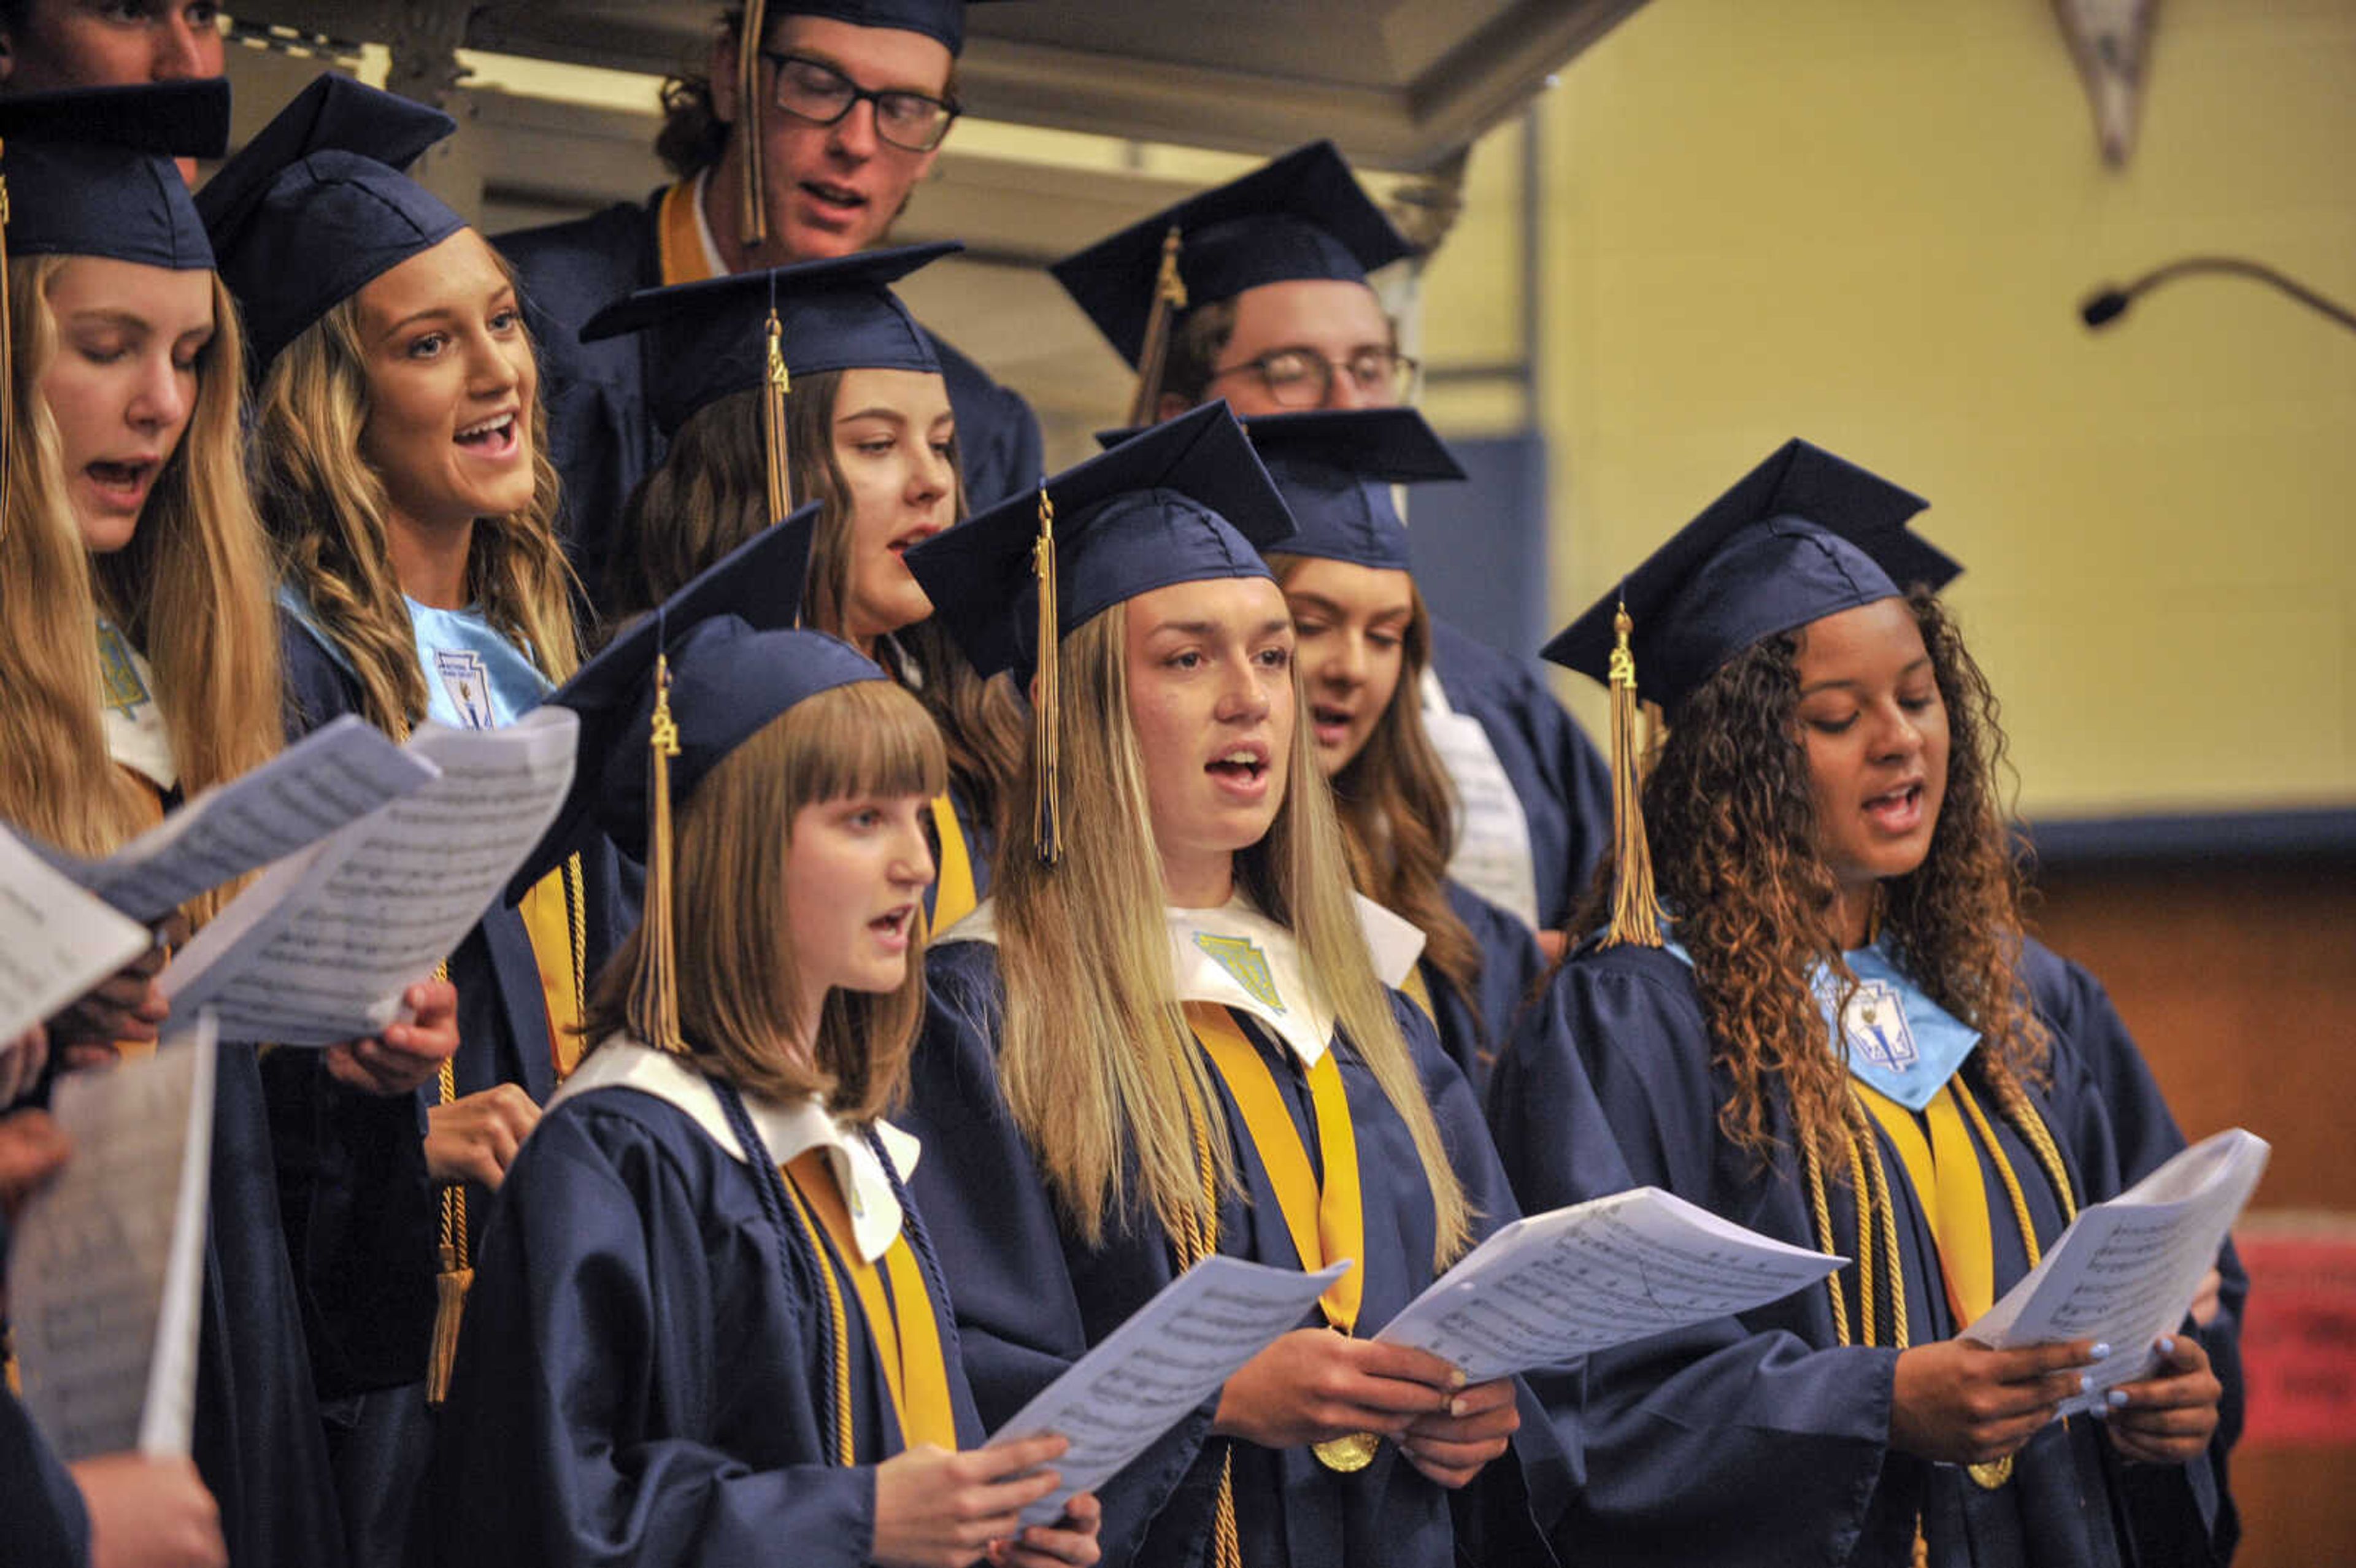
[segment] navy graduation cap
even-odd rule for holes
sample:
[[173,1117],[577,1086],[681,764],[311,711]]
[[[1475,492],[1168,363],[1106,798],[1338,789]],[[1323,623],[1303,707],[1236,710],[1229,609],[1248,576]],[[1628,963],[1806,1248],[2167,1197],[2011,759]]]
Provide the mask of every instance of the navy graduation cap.
[[[1408,532],[1391,495],[1391,485],[1466,479],[1465,473],[1419,411],[1405,408],[1324,411],[1254,417],[1245,430],[1295,521],[1297,532],[1283,543],[1284,553],[1339,560],[1377,570],[1411,571]],[[1099,433],[1098,441],[1108,447],[1137,433],[1127,431]]]
[[[667,653],[675,651],[691,631],[707,620],[725,615],[760,631],[792,626],[798,617],[819,506],[814,502],[730,551],[668,598],[659,609],[630,623],[544,701],[573,709],[581,718],[573,784],[554,821],[508,886],[507,903],[517,904],[539,880],[580,848],[615,773],[636,773],[643,795],[643,750],[628,746],[624,739],[655,664],[659,638]],[[637,858],[644,853],[643,820],[624,848]]]
[[770,19],[787,16],[810,16],[841,21],[861,27],[910,31],[930,37],[942,43],[953,56],[960,55],[965,38],[967,5],[984,3],[988,0],[772,0],[766,9]]
[[1787,442],[1660,547],[1543,649],[1544,657],[1608,683],[1616,643],[1615,620],[1623,606],[1633,625],[1628,642],[1645,697],[1672,713],[1730,657],[1767,635],[1794,629],[1824,616],[1900,593],[1916,581],[1942,589],[1963,568],[1905,526],[1928,505],[1923,499],[1804,441]]
[[80,89],[0,97],[0,167],[7,193],[6,249],[9,255],[63,254],[103,257],[182,272],[211,269],[215,257],[175,157],[217,157],[227,145],[230,93],[225,80],[166,84]]
[[401,171],[456,128],[447,114],[333,73],[318,77],[209,181],[197,201],[220,261],[220,272],[245,315],[256,373],[327,312],[402,261],[437,245],[466,225],[457,214]]
[[[1229,299],[1257,285],[1300,280],[1364,281],[1370,271],[1416,253],[1414,248],[1365,193],[1333,143],[1323,140],[1295,150],[1233,182],[1186,199],[1051,265],[1051,272],[1157,396],[1162,346],[1185,311]],[[1132,419],[1151,418],[1143,387]]]
[[1055,755],[1059,709],[1057,663],[1049,645],[1114,605],[1164,586],[1224,578],[1273,577],[1259,552],[1286,541],[1295,529],[1286,505],[1227,406],[1220,400],[1159,425],[1043,483],[1036,495],[1018,495],[909,549],[903,560],[930,599],[945,627],[980,674],[1035,671],[1033,738],[1040,814],[1033,834],[1041,860],[1052,865],[1061,857]]
[[1962,567],[1907,528],[1925,500],[1802,440],[1786,443],[1679,530],[1542,650],[1546,658],[1594,677],[1611,688],[1614,821],[1612,910],[1603,945],[1663,944],[1636,777],[1638,693],[1671,716],[1730,658],[1761,640],[1846,610],[1894,597],[1916,583],[1942,589]]
[[945,242],[881,250],[633,293],[598,311],[579,331],[584,343],[638,331],[653,334],[648,394],[649,412],[667,439],[696,411],[723,397],[764,386],[771,374],[765,325],[774,310],[784,366],[790,376],[856,368],[941,371],[930,341],[889,285],[962,245]]

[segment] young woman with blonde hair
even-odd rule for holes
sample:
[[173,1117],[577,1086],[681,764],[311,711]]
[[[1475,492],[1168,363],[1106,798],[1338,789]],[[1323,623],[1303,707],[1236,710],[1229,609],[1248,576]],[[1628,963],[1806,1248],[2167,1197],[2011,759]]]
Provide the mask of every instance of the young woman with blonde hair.
[[[74,852],[102,856],[157,820],[170,804],[262,763],[278,750],[281,696],[267,549],[240,470],[241,331],[173,155],[218,153],[228,131],[228,91],[219,82],[38,94],[0,101],[9,217],[5,493],[0,493],[0,817]],[[301,1305],[284,1257],[262,1093],[251,1047],[220,1050],[193,1439],[197,1467],[219,1504],[222,1541],[240,1563],[335,1562],[341,1551],[305,1359]],[[353,1095],[355,1122],[402,1123],[408,1093],[454,1046],[447,987],[417,987],[408,997],[417,1021],[305,1060]],[[48,1027],[52,1049],[68,1067],[155,1040],[166,1009],[151,987],[171,944],[220,909],[234,886],[198,897],[162,925],[154,953]],[[138,1494],[117,1468],[102,1487],[115,1509]],[[101,1477],[88,1474],[83,1488],[98,1514]]]
[[[699,624],[637,690],[621,755],[604,775],[607,830],[648,865],[648,915],[596,982],[592,1048],[516,1161],[489,1234],[442,1436],[434,1550],[445,1568],[628,1562],[650,1568],[774,1561],[841,1565],[1094,1563],[1094,1499],[1081,1495],[1056,1527],[1021,1531],[1019,1511],[1055,1488],[1055,1436],[971,1453],[982,1436],[960,1369],[945,1276],[904,1181],[926,1150],[880,1117],[899,1093],[922,1005],[920,894],[932,871],[924,826],[947,769],[937,734],[917,703],[849,645],[818,632],[760,632],[727,615]],[[656,735],[674,737],[675,755],[648,755]]]
[[1182,1270],[1215,1251],[1290,1268],[1355,1259],[1308,1327],[1280,1338],[1107,1488],[1107,1551],[1130,1562],[1246,1562],[1447,1563],[1527,1535],[1534,1502],[1508,1442],[1519,1421],[1515,1381],[1468,1388],[1443,1362],[1365,1339],[1511,1207],[1470,1092],[1413,1005],[1389,989],[1413,967],[1419,933],[1352,894],[1345,852],[1298,701],[1290,614],[1254,545],[1280,546],[1290,519],[1223,404],[1159,427],[910,553],[914,569],[980,670],[1031,666],[1041,726],[989,902],[939,936],[928,959],[931,1001],[913,1067],[909,1120],[932,1150],[916,1182],[957,1295],[964,1355],[986,1421],[1002,1421]]
[[[883,664],[937,719],[948,749],[949,784],[932,809],[942,866],[926,907],[938,927],[963,916],[985,890],[1005,783],[1018,765],[1020,715],[1007,683],[979,678],[932,618],[932,605],[904,563],[904,552],[964,517],[955,413],[936,345],[891,290],[896,281],[961,247],[941,243],[879,251],[640,292],[606,306],[582,329],[584,341],[634,333],[647,336],[650,415],[669,445],[663,463],[636,488],[615,543],[603,602],[618,620],[647,613],[726,552],[775,521],[779,490],[819,506],[800,624],[840,636]],[[780,378],[787,384],[774,436],[767,403]]]
[[[2094,1418],[2052,1419],[2093,1360],[2147,1349],[2077,1342],[1991,1351],[1965,1337],[1972,1322],[2037,1263],[2082,1205],[2115,1195],[2121,1176],[2101,1089],[2046,1004],[1997,787],[2003,744],[1989,688],[1936,592],[1960,569],[1907,528],[1921,500],[1807,443],[1792,442],[1710,506],[1548,646],[1548,656],[1612,684],[1623,804],[1609,886],[1590,912],[1594,936],[1561,967],[1498,1063],[1489,1100],[1501,1153],[1527,1204],[1593,1197],[1558,1132],[1566,1098],[1599,1100],[1633,1175],[1767,1234],[1851,1259],[1821,1287],[1697,1330],[1591,1359],[1581,1410],[1588,1477],[1561,1540],[1597,1563],[1827,1562],[1964,1568],[2222,1561],[2233,1529],[2207,1458],[2221,1391],[2201,1335],[2169,1336],[2154,1372],[2111,1392]],[[1640,695],[1664,704],[1670,730],[1637,799],[1633,709]]]
[[[294,730],[356,712],[398,739],[429,719],[455,727],[502,726],[535,705],[579,663],[570,575],[552,529],[556,484],[542,450],[535,360],[506,269],[482,238],[399,170],[454,128],[448,117],[331,74],[317,79],[215,176],[198,200],[253,337],[261,370],[252,460],[258,500],[285,573],[280,605]],[[273,1064],[271,1078],[290,1245],[310,1296],[313,1355],[357,1562],[395,1563],[428,1453],[428,1382],[456,1329],[474,1232],[506,1166],[578,1051],[585,981],[619,924],[610,850],[588,849],[530,891],[518,910],[491,910],[447,962],[459,998],[460,1051],[431,1094],[422,1155],[401,1183],[361,1184],[337,1089],[300,1063]]]

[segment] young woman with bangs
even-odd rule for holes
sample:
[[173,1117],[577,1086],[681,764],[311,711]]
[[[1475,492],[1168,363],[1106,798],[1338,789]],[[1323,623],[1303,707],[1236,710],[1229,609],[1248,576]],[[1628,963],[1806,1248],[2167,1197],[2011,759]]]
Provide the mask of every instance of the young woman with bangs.
[[[228,129],[228,89],[219,82],[25,95],[0,101],[8,194],[8,328],[5,496],[0,496],[0,818],[72,852],[99,858],[154,824],[177,801],[262,763],[278,750],[282,682],[272,619],[269,556],[241,470],[241,332],[172,156],[218,152]],[[196,1469],[219,1506],[219,1537],[238,1563],[333,1563],[341,1553],[305,1356],[301,1309],[284,1252],[262,1089],[252,1047],[225,1044],[220,1054],[193,1439]],[[71,1070],[154,1046],[168,1010],[152,984],[170,953],[239,891],[234,884],[198,896],[160,925],[152,953],[47,1026],[55,1061]],[[455,1046],[448,987],[423,984],[407,996],[416,1021],[303,1060],[353,1095],[357,1120],[397,1123],[411,1092]],[[76,1467],[101,1552],[137,1561],[155,1525],[187,1519],[169,1466],[111,1456]]]
[[[448,117],[333,75],[322,76],[218,173],[198,199],[261,361],[252,465],[259,505],[282,561],[281,626],[294,732],[356,712],[398,740],[429,719],[453,728],[501,727],[529,710],[578,666],[571,576],[553,530],[556,483],[545,454],[536,364],[507,269],[482,238],[400,169],[455,127]],[[356,1563],[398,1563],[431,1445],[428,1415],[457,1325],[474,1237],[507,1166],[579,1051],[587,975],[615,942],[621,919],[610,849],[598,845],[551,873],[513,909],[491,909],[448,958],[459,1006],[459,1052],[438,1075],[402,1180],[357,1180],[371,1151],[348,1119],[345,1095],[302,1062],[273,1063],[270,1076],[288,1243],[307,1291],[313,1357]]]
[[[582,329],[584,341],[637,332],[649,336],[649,411],[669,444],[663,462],[634,491],[614,545],[603,600],[618,622],[647,613],[718,559],[776,520],[775,491],[780,482],[797,503],[819,503],[800,624],[841,637],[881,663],[937,720],[948,748],[949,784],[932,809],[941,871],[926,906],[936,930],[963,917],[985,891],[1005,783],[1019,763],[1020,710],[1005,682],[983,682],[932,618],[933,606],[903,561],[904,552],[963,518],[956,417],[937,347],[890,289],[899,279],[960,247],[931,243],[640,292],[601,311]],[[776,375],[785,376],[778,472],[773,474],[766,398]],[[775,366],[766,325],[778,322]]]
[[1055,1436],[973,1453],[982,1435],[958,1361],[948,1291],[904,1180],[926,1151],[880,1117],[900,1093],[922,1004],[920,895],[932,872],[924,826],[947,769],[937,732],[917,703],[852,648],[820,633],[760,633],[725,616],[697,626],[639,699],[629,756],[675,720],[679,752],[651,795],[646,768],[612,767],[602,808],[609,832],[648,864],[648,916],[596,981],[592,1048],[514,1164],[488,1237],[441,1437],[434,1546],[442,1564],[750,1564],[788,1554],[808,1564],[1087,1563],[1096,1561],[1094,1500],[1082,1494],[1056,1526],[1020,1530],[1019,1511],[1055,1488]]
[[2094,1360],[2146,1349],[2079,1342],[1991,1351],[1964,1337],[1971,1323],[2038,1261],[2080,1208],[2119,1190],[2119,1160],[2100,1084],[2045,1006],[2044,958],[2022,933],[2019,882],[1997,784],[2003,749],[1992,694],[1936,592],[1959,568],[1905,528],[1922,501],[1804,443],[1791,443],[1686,528],[1553,644],[1547,656],[1612,684],[1623,790],[1633,788],[1633,705],[1640,693],[1665,704],[1670,731],[1614,849],[1609,894],[1590,909],[1591,937],[1558,972],[1500,1061],[1489,1099],[1500,1149],[1527,1205],[1594,1197],[1554,1133],[1558,1110],[1592,1088],[1633,1175],[1768,1234],[1852,1259],[1825,1286],[1711,1326],[1591,1360],[1583,1412],[1588,1482],[1562,1531],[1589,1561],[1999,1565],[2222,1562],[2233,1531],[2208,1456],[2221,1391],[2201,1334],[2163,1338],[2155,1371],[2112,1392],[2094,1418],[2052,1419]]
[[1433,1020],[1441,1044],[1476,1090],[1546,967],[1536,941],[1523,923],[1448,876],[1462,805],[1426,728],[1420,690],[1431,664],[1431,622],[1411,572],[1408,531],[1391,499],[1391,485],[1462,479],[1463,473],[1420,415],[1409,408],[1274,415],[1250,421],[1248,432],[1297,523],[1297,532],[1268,559],[1295,617],[1301,673],[1317,765],[1332,788],[1357,890],[1422,932],[1426,947],[1407,989]]
[[931,1001],[912,1071],[909,1119],[932,1150],[916,1182],[957,1294],[963,1352],[986,1422],[1002,1421],[1183,1270],[1214,1251],[1289,1268],[1355,1260],[1305,1328],[1282,1337],[1112,1482],[1105,1494],[1107,1552],[1131,1563],[1452,1563],[1461,1552],[1505,1562],[1533,1527],[1524,1456],[1502,1461],[1519,1420],[1515,1381],[1471,1387],[1437,1359],[1365,1339],[1511,1208],[1470,1093],[1414,1005],[1389,989],[1413,967],[1419,933],[1352,893],[1345,851],[1297,699],[1291,615],[1254,546],[1280,543],[1290,522],[1229,413],[1218,405],[1151,431],[911,553],[911,565],[980,670],[1038,662],[1039,751],[1013,791],[1019,831],[1000,851],[991,898],[928,955]]

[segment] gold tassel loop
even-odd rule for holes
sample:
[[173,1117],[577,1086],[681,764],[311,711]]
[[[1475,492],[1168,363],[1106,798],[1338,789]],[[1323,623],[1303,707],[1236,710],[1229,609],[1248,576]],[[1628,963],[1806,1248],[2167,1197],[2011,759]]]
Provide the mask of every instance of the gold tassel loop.
[[440,1408],[446,1400],[452,1378],[465,1306],[475,1273],[470,1267],[459,1266],[457,1248],[446,1243],[440,1248],[441,1268],[436,1280],[436,1308],[432,1337],[427,1380],[427,1403],[431,1408]]
[[681,1056],[687,1050],[680,1029],[676,975],[673,906],[674,859],[669,760],[680,754],[679,732],[669,704],[670,679],[666,655],[659,649],[655,675],[655,703],[650,728],[648,765],[650,769],[648,848],[642,921],[645,927],[646,958],[631,998],[630,1014],[645,1029],[647,1045]]
[[765,153],[761,127],[760,81],[761,48],[766,30],[766,0],[747,0],[739,40],[737,81],[739,103],[735,130],[744,176],[740,196],[740,240],[748,251],[766,243],[768,235],[765,195]]
[[1039,492],[1038,533],[1034,544],[1033,570],[1037,584],[1037,670],[1034,686],[1033,762],[1037,790],[1033,846],[1041,863],[1053,867],[1061,859],[1059,751],[1060,700],[1057,575],[1053,501],[1044,485]]
[[1615,615],[1615,645],[1610,657],[1611,749],[1613,802],[1613,885],[1612,917],[1601,945],[1633,944],[1657,947],[1664,945],[1641,796],[1643,751],[1639,738],[1635,665],[1631,644],[1633,621],[1622,601]]
[[1176,314],[1186,308],[1188,296],[1178,268],[1183,235],[1174,224],[1165,233],[1151,308],[1139,358],[1139,379],[1130,411],[1129,424],[1136,428],[1156,422],[1166,365],[1168,343]]
[[781,322],[773,305],[767,316],[765,329],[766,367],[763,409],[763,421],[769,523],[773,526],[786,518],[793,508],[787,421],[790,378],[783,350]]

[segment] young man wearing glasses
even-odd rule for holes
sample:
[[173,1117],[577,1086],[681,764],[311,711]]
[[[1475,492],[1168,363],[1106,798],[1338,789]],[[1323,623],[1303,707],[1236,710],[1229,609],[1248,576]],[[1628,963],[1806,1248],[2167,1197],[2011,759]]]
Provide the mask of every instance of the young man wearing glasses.
[[[771,0],[760,30],[747,112],[741,8],[729,11],[712,47],[708,77],[673,78],[663,91],[667,118],[656,149],[680,178],[642,205],[621,204],[583,219],[501,236],[498,244],[516,268],[540,348],[552,455],[564,484],[568,540],[577,567],[594,590],[603,584],[610,537],[630,492],[660,456],[643,398],[644,356],[659,346],[630,336],[584,347],[575,332],[595,310],[637,289],[853,253],[882,242],[956,119],[955,61],[964,37],[966,0]],[[953,405],[968,504],[977,508],[1034,483],[1044,470],[1038,422],[1026,403],[946,343],[934,339]],[[749,233],[745,197],[757,172],[763,236]]]
[[[1300,148],[1227,185],[1194,196],[1056,263],[1050,269],[1126,360],[1143,368],[1136,417],[1165,420],[1204,401],[1224,397],[1239,416],[1388,406],[1406,401],[1416,366],[1398,351],[1395,327],[1367,281],[1368,272],[1414,253],[1328,142]],[[1424,719],[1466,808],[1453,877],[1547,933],[1567,922],[1610,830],[1609,767],[1526,662],[1500,654],[1436,618]]]

